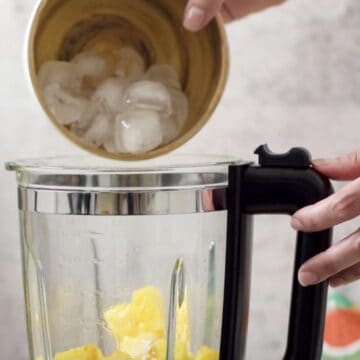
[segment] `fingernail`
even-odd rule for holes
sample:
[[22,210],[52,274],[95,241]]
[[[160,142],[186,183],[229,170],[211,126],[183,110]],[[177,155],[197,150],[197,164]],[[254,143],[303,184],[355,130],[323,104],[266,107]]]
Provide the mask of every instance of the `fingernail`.
[[338,287],[342,286],[346,284],[346,282],[343,278],[339,277],[332,279],[330,282],[331,287],[335,288]]
[[304,229],[304,227],[302,223],[298,218],[294,217],[292,217],[291,220],[291,226],[296,230],[300,230]]
[[317,284],[318,283],[320,279],[318,275],[316,273],[310,272],[300,272],[298,276],[298,279],[301,285],[305,287],[311,285]]
[[192,31],[200,30],[204,23],[205,19],[205,10],[199,7],[195,6],[191,6],[186,12],[184,22],[184,27],[189,30]]
[[319,166],[323,166],[329,164],[330,160],[329,162],[329,159],[316,159],[312,161],[312,163],[315,167]]

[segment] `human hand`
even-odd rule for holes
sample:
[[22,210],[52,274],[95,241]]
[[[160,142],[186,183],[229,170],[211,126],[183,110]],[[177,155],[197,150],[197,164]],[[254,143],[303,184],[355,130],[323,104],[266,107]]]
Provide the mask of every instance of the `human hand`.
[[[291,223],[294,228],[299,231],[312,232],[320,231],[354,218],[360,215],[360,150],[336,159],[325,160],[318,160],[313,162],[314,168],[321,173],[335,180],[353,180],[336,193],[318,203],[304,208],[300,210],[293,215]],[[330,280],[330,285],[334,287],[341,286],[360,279],[360,228],[324,252],[307,261],[300,269],[298,275],[300,283],[304,286],[314,285],[328,279]]]
[[189,0],[185,11],[184,22],[184,27],[190,31],[197,31],[201,29],[209,23],[218,12],[223,16],[224,20],[228,22],[265,9],[271,6],[282,4],[286,0]]

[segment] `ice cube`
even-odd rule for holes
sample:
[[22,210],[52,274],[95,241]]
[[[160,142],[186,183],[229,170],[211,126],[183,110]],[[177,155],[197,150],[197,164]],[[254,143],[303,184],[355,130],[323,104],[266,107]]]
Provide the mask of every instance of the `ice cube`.
[[170,94],[168,90],[164,85],[159,82],[150,81],[146,80],[142,80],[132,84],[128,89],[125,95],[125,100],[126,104],[132,108],[145,109],[157,111],[166,114],[172,114],[172,100]]
[[80,74],[83,79],[83,86],[93,88],[95,87],[108,76],[112,75],[113,70],[112,61],[105,56],[103,56],[89,52],[82,52],[75,56],[72,60],[72,64],[76,65],[78,73]]
[[145,64],[143,59],[138,52],[134,49],[130,47],[123,47],[116,53],[118,61],[116,66],[115,75],[119,76],[132,82],[139,80],[144,75],[145,69]]
[[161,119],[159,113],[149,110],[134,109],[120,114],[116,117],[115,124],[115,141],[117,149],[124,147],[124,152],[135,153],[141,153],[149,151],[161,145],[163,138],[161,126]]
[[113,133],[112,136],[104,142],[103,146],[106,151],[110,153],[124,152],[122,147],[119,151],[116,147],[115,141],[115,137]]
[[54,83],[45,87],[43,94],[48,105],[50,110],[59,122],[64,125],[68,125],[75,122],[80,120],[81,117],[85,112],[89,105],[89,101],[82,97],[74,94],[62,88],[58,83]]
[[93,54],[89,52],[82,52],[77,55],[72,59],[72,63],[75,64],[78,70],[82,77],[85,76],[89,76],[100,77],[105,73],[107,65],[105,59],[98,55]]
[[161,124],[161,128],[163,136],[163,142],[166,143],[170,142],[172,140],[178,135],[179,131],[177,126],[175,122],[172,117],[166,116],[161,116],[160,122]]
[[76,134],[78,136],[83,136],[86,131],[88,130],[94,120],[97,116],[99,114],[106,111],[106,110],[105,106],[101,103],[93,100],[94,101],[89,101],[89,105],[78,120],[71,124],[70,130]]
[[172,107],[172,116],[177,125],[178,129],[181,129],[183,126],[188,117],[188,99],[186,95],[180,90],[173,89],[169,89],[170,95],[171,95]]
[[98,147],[104,144],[113,135],[114,129],[113,119],[112,115],[106,112],[102,112],[97,114],[91,125],[84,135],[83,138],[86,142],[95,147]]
[[81,76],[78,71],[75,65],[67,62],[57,61],[50,61],[42,64],[38,73],[38,78],[41,88],[43,89],[49,85],[53,84],[57,84],[67,89],[80,89],[81,83]]
[[121,78],[117,77],[111,77],[100,84],[93,95],[91,99],[103,101],[109,109],[111,111],[115,113],[121,112],[124,108],[124,97],[125,91],[128,85],[127,81]]
[[168,65],[161,65],[157,64],[151,66],[146,73],[144,77],[145,80],[156,81],[160,82],[166,86],[170,88],[176,89],[180,89],[181,87],[180,82],[178,78],[178,76],[175,70],[172,66]]

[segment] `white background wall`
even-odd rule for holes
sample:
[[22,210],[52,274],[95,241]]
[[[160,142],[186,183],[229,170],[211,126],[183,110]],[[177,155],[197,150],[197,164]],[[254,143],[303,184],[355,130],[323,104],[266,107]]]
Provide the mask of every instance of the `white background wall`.
[[[252,152],[259,144],[267,142],[276,151],[284,151],[295,145],[307,146],[315,157],[336,155],[360,147],[360,4],[359,0],[290,0],[286,5],[228,26],[232,58],[231,75],[225,95],[214,117],[200,134],[182,149],[187,152],[214,152],[235,155],[246,159],[253,158]],[[2,124],[0,135],[0,163],[13,158],[75,153],[79,152],[56,132],[45,118],[27,90],[22,70],[22,49],[25,26],[35,0],[1,0],[0,25],[0,117]],[[290,230],[288,217],[258,217],[255,224],[253,286],[248,353],[248,359],[279,359],[284,345],[294,238],[294,232]],[[27,355],[20,266],[20,257],[16,202],[15,176],[0,169],[0,337],[1,359],[26,360]],[[358,220],[336,228],[335,239],[339,239],[359,226]],[[353,299],[360,299],[360,286],[358,284],[342,290]]]

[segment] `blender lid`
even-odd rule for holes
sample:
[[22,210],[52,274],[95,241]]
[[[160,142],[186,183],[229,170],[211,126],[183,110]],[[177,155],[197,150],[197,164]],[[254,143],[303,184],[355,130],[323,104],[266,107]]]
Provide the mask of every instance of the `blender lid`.
[[32,159],[6,162],[6,169],[17,173],[17,179],[19,187],[47,190],[77,190],[102,192],[111,191],[134,191],[175,190],[213,188],[223,188],[227,187],[228,166],[235,164],[247,164],[232,157],[213,155],[184,155],[166,156],[150,160],[138,162],[124,162],[88,156],[75,156]]

